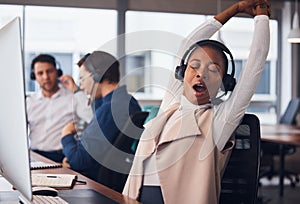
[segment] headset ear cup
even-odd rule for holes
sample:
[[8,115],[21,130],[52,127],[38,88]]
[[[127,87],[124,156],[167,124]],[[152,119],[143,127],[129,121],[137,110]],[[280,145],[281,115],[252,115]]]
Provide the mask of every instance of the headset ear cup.
[[181,66],[177,66],[175,70],[175,78],[179,80],[183,81],[184,75],[186,69],[186,65],[179,65]]
[[63,71],[61,69],[57,69],[57,76],[59,77],[63,75]]
[[102,78],[102,75],[98,73],[94,73],[93,76],[93,78],[94,82],[99,83]]
[[32,80],[36,80],[35,75],[35,74],[32,70],[30,74],[30,79]]
[[226,74],[223,76],[221,89],[223,92],[224,90],[226,94],[229,91],[233,91],[234,88],[236,84],[236,79],[230,75],[228,74]]

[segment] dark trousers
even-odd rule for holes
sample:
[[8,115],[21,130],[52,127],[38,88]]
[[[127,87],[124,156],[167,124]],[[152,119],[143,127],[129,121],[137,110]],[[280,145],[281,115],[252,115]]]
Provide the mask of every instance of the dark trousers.
[[138,200],[142,203],[145,204],[164,204],[163,198],[161,190],[162,189],[158,186],[142,186],[139,198]]
[[47,158],[59,163],[62,163],[63,158],[65,157],[62,150],[50,151],[33,150],[31,150]]

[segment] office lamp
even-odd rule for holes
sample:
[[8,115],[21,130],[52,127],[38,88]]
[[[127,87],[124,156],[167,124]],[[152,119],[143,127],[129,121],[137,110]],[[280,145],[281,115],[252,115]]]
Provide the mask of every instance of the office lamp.
[[298,6],[298,0],[295,0],[295,12],[293,18],[292,29],[289,34],[288,37],[288,42],[293,43],[300,43],[300,32],[299,23]]

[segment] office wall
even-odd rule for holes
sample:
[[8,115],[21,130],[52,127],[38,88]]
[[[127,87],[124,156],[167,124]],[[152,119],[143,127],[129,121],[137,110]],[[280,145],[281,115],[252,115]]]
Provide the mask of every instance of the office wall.
[[278,15],[280,15],[281,27],[279,31],[281,35],[281,42],[278,43],[281,47],[280,57],[280,61],[278,63],[278,74],[279,78],[278,79],[280,83],[280,87],[278,87],[278,97],[282,100],[278,101],[278,115],[282,115],[290,100],[292,96],[292,62],[291,64],[292,58],[292,48],[291,50],[292,44],[287,42],[287,37],[291,28],[291,20],[290,16],[292,15],[291,4],[289,1],[281,10]]
[[280,95],[279,95],[281,99],[280,108],[279,112],[282,114],[291,98],[300,97],[300,70],[299,72],[300,64],[300,60],[299,56],[300,50],[300,44],[292,44],[287,42],[287,38],[292,26],[292,18],[295,10],[294,6],[294,2],[286,2],[281,10],[280,14],[281,27],[280,31],[281,37],[281,55],[279,65],[279,69],[280,67],[279,74],[281,83],[280,91]]

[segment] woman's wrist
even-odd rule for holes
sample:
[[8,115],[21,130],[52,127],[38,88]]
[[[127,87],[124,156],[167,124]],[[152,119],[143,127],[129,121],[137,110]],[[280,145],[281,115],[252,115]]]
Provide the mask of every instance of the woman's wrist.
[[263,2],[258,4],[255,6],[256,11],[256,15],[265,15],[270,16],[270,12],[267,4]]
[[261,9],[267,8],[267,4],[263,2],[260,3],[255,6],[255,8],[259,7]]
[[223,11],[215,16],[214,18],[217,20],[223,25],[232,17],[236,15],[238,12],[239,14],[239,6],[237,2],[236,4],[235,4],[228,8]]

